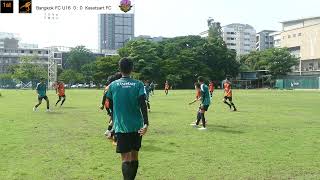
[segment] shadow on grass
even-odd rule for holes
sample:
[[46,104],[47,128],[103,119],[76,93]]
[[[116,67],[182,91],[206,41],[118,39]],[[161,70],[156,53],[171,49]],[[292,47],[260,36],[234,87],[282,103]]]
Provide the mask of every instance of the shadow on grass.
[[76,107],[61,107],[61,109],[79,109]]
[[241,131],[230,129],[231,127],[220,125],[208,125],[208,131],[213,132],[221,132],[225,133],[238,134],[242,134],[245,132]]
[[142,151],[156,152],[160,152],[171,153],[175,152],[175,151],[167,149],[161,148],[163,147],[156,146],[149,144],[146,143],[142,145]]
[[[178,146],[174,144],[176,143],[168,143],[164,141],[159,141],[148,139],[149,140],[145,139],[147,140],[143,140],[142,147],[143,147],[143,151],[155,152],[159,152],[172,153],[176,151],[169,149],[171,150],[163,148],[164,147],[178,147]],[[157,146],[154,145],[156,142]]]
[[[149,116],[151,114],[159,114],[163,115],[164,113],[160,111],[152,111],[152,108],[151,111],[152,112],[148,112]],[[175,115],[178,113],[172,112],[165,112],[166,115]]]
[[52,111],[47,114],[63,114],[63,112],[59,111]]

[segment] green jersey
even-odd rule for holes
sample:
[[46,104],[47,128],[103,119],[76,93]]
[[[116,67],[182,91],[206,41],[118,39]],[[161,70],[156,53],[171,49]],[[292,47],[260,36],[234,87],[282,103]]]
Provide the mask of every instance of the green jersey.
[[36,89],[39,96],[40,97],[45,97],[46,95],[46,88],[47,88],[45,83],[38,83]]
[[206,84],[202,84],[201,87],[201,93],[202,101],[202,105],[210,105],[210,95],[208,86]]
[[107,93],[107,97],[113,101],[113,114],[114,128],[116,133],[125,133],[138,132],[143,126],[143,118],[142,114],[140,110],[139,97],[145,95],[145,91],[143,83],[137,80],[132,79],[130,78],[124,77],[110,84],[109,89]]

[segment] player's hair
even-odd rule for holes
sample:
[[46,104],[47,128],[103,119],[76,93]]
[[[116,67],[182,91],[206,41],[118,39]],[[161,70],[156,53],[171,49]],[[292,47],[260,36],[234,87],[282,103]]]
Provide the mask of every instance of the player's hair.
[[119,62],[119,67],[121,72],[125,74],[130,74],[132,72],[133,68],[133,63],[131,59],[127,58],[122,58]]
[[204,82],[205,81],[204,77],[200,76],[198,78],[199,83],[200,82]]
[[113,75],[109,76],[105,85],[107,86],[112,83],[112,82],[121,78],[122,77],[121,73],[118,72]]
[[40,81],[44,81],[46,79],[42,77],[41,79],[40,77]]

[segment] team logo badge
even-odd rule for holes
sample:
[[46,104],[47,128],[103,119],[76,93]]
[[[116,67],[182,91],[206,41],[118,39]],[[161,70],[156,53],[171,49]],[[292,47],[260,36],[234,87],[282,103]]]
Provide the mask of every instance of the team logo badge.
[[19,0],[19,13],[31,13],[32,11],[32,4],[31,0]]
[[121,6],[119,6],[122,11],[126,13],[130,11],[132,8],[131,1],[129,0],[121,0],[120,5]]

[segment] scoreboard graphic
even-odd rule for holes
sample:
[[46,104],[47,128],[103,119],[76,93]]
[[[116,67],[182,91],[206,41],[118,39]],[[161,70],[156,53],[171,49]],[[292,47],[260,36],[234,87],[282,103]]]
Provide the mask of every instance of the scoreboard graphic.
[[13,0],[9,1],[11,0],[0,0],[1,5],[0,12],[1,13],[13,13],[14,5],[13,3],[15,2]]

